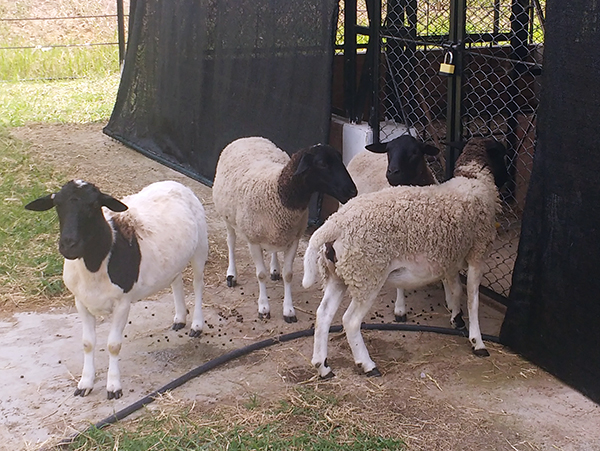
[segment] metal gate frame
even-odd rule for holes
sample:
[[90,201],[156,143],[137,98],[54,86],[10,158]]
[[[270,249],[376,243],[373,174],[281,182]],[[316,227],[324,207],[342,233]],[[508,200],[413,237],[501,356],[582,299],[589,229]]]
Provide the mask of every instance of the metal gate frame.
[[[543,43],[544,22],[543,7],[539,0],[398,0],[344,0],[344,114],[354,124],[366,119],[372,129],[374,142],[385,140],[382,124],[392,116],[397,116],[402,124],[413,126],[416,122],[424,140],[432,140],[444,153],[443,161],[434,170],[441,181],[452,177],[458,150],[442,144],[480,135],[494,135],[505,142],[508,150],[511,181],[502,194],[504,211],[499,230],[503,248],[494,249],[482,289],[485,294],[503,303],[507,301],[520,227],[520,220],[535,144],[535,120],[537,109],[538,77],[542,70],[540,54],[544,47],[532,39],[540,28]],[[422,59],[429,51],[441,56],[452,53],[455,70],[453,75],[434,80],[445,89],[445,108],[433,119],[429,107],[420,108],[427,102],[421,88],[439,75],[431,75],[432,66],[422,67],[432,62]],[[418,14],[425,7],[439,7],[440,3],[449,7],[442,12],[448,15],[448,27],[440,33],[420,34]],[[420,101],[406,89],[397,86],[406,78],[415,79],[420,77]],[[367,10],[368,24],[359,24],[359,3]],[[359,78],[359,55],[366,52]],[[482,20],[479,25],[474,19],[479,8]],[[430,129],[432,119],[438,123],[437,132]],[[368,39],[368,44],[357,44]]]

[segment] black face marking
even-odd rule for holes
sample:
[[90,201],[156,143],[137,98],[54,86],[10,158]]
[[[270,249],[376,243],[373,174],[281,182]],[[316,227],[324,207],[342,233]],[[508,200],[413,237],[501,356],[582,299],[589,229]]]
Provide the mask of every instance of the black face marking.
[[425,158],[425,155],[435,155],[439,153],[439,149],[427,144],[422,143],[411,135],[402,135],[386,143],[371,144],[365,147],[369,150],[376,153],[387,153],[388,163],[386,174],[386,178],[391,186],[405,185],[417,185],[421,186],[435,183],[428,170]]
[[108,263],[108,274],[111,281],[122,289],[126,293],[130,291],[138,279],[141,260],[141,254],[138,241],[135,232],[129,228],[124,227],[117,220],[113,220],[113,224],[115,229],[115,237]]
[[320,192],[331,195],[343,203],[357,195],[357,189],[342,160],[341,154],[330,146],[320,144],[299,151],[292,155],[290,162],[283,169],[278,181],[278,194],[283,205],[288,208],[302,210],[306,209],[313,193]]

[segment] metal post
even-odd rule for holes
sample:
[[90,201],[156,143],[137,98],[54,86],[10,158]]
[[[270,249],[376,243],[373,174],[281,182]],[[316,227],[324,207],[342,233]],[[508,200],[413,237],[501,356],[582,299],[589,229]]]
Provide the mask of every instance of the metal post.
[[357,4],[357,0],[345,0],[344,3],[344,106],[347,117],[354,121],[357,113],[355,109],[356,102],[355,95],[357,87],[357,80],[356,76],[357,66],[357,60],[356,53],[357,49],[356,38]]
[[[453,53],[453,59],[455,66],[455,70],[454,74],[448,77],[448,86],[446,128],[446,141],[451,142],[460,141],[462,138],[462,116],[461,112],[462,98],[462,85],[463,51],[465,38],[466,18],[466,0],[452,0],[450,6],[450,20],[449,39]],[[445,176],[447,180],[452,177],[454,170],[454,165],[458,155],[458,150],[450,146],[446,146],[446,165]]]
[[369,119],[369,123],[373,133],[373,143],[380,143],[380,131],[379,127],[380,119],[380,84],[379,75],[381,47],[380,33],[381,23],[381,0],[372,0],[371,7],[369,13],[371,30],[369,39],[372,44],[371,48],[372,52],[371,56],[372,60],[371,66],[372,72],[372,98],[371,113]]
[[118,43],[119,47],[119,64],[121,68],[124,60],[125,54],[125,38],[124,15],[124,11],[123,0],[116,0],[117,10]]

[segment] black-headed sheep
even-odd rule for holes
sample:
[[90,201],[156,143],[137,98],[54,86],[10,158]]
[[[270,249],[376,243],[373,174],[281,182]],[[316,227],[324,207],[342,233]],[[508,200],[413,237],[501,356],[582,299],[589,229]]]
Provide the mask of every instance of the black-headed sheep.
[[83,339],[84,361],[82,375],[74,396],[86,396],[92,391],[95,377],[94,357],[96,345],[95,317],[112,313],[112,322],[108,339],[109,365],[107,379],[107,399],[118,399],[123,395],[118,360],[131,303],[151,295],[171,284],[175,303],[174,330],[181,329],[185,325],[187,313],[183,288],[182,272],[191,261],[194,275],[195,308],[189,335],[193,337],[201,334],[204,320],[202,310],[203,272],[208,253],[207,225],[203,205],[190,189],[174,181],[164,181],[151,184],[139,192],[120,201],[102,192],[92,184],[84,181],[70,181],[57,192],[30,202],[25,208],[36,211],[44,211],[55,207],[59,218],[60,228],[59,252],[65,257],[63,277],[66,286],[74,295],[77,309],[83,323]]
[[[291,157],[267,139],[259,137],[239,138],[226,146],[219,157],[212,192],[216,212],[225,222],[227,230],[227,241],[229,252],[229,266],[227,272],[227,286],[235,285],[237,277],[235,254],[236,235],[240,235],[248,242],[251,255],[256,267],[256,274],[259,285],[258,312],[260,318],[270,318],[270,309],[265,282],[268,275],[263,258],[263,250],[269,253],[284,252],[283,273],[284,290],[283,315],[286,322],[297,322],[291,291],[292,267],[299,241],[307,226],[309,202],[313,193],[322,192],[330,195],[343,203],[356,195],[356,187],[343,164],[341,154],[328,145],[317,145],[295,152]],[[271,270],[277,268],[272,259]]]
[[348,165],[348,171],[356,184],[359,195],[399,185],[424,186],[438,183],[426,162],[425,155],[433,156],[439,154],[439,149],[431,145],[423,143],[410,135],[402,135],[388,142],[376,143],[367,145],[365,150],[354,156]]
[[447,280],[450,292],[452,319],[459,314],[462,289],[458,277],[459,271],[467,266],[467,288],[469,323],[469,338],[475,354],[481,356],[489,355],[482,340],[478,320],[479,290],[484,260],[496,236],[495,218],[500,209],[498,188],[506,182],[508,174],[504,160],[505,146],[491,138],[485,139],[476,138],[468,142],[457,162],[453,178],[439,185],[416,187],[399,186],[360,196],[350,201],[328,219],[311,237],[305,254],[303,287],[307,288],[314,284],[320,276],[324,284],[324,296],[317,311],[312,362],[322,378],[334,375],[327,362],[327,347],[329,326],[345,292],[348,291],[352,300],[343,317],[343,326],[356,363],[368,375],[380,375],[376,365],[371,359],[360,332],[361,322],[386,280],[397,287],[412,289],[443,279]]

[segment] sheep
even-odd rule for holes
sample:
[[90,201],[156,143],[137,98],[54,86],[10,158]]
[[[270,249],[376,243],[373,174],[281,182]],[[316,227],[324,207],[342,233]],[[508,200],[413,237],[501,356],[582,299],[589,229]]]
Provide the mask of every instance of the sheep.
[[131,303],[151,295],[170,285],[173,291],[175,306],[173,330],[179,330],[185,326],[187,311],[184,297],[182,272],[191,261],[194,277],[195,307],[189,337],[199,337],[203,327],[202,299],[204,266],[208,255],[207,227],[203,205],[190,189],[177,182],[167,181],[152,183],[137,193],[118,200],[102,192],[91,183],[73,179],[55,193],[36,199],[25,206],[27,210],[44,211],[56,206],[60,227],[59,251],[64,256],[63,279],[66,286],[74,295],[76,307],[83,324],[83,339],[84,361],[82,375],[74,395],[84,397],[92,391],[95,377],[94,355],[96,346],[95,317],[112,314],[112,323],[108,339],[109,363],[106,387],[108,399],[118,399],[123,395],[118,360]]
[[439,154],[439,149],[431,145],[422,143],[410,135],[403,135],[385,143],[374,143],[366,146],[366,150],[359,153],[348,163],[348,171],[357,185],[359,195],[380,190],[391,186],[406,185],[422,186],[436,184],[437,180],[429,168],[425,159],[425,155],[433,156]]
[[[438,148],[421,142],[410,135],[403,135],[385,143],[374,143],[366,146],[366,150],[359,153],[349,162],[347,169],[357,186],[359,195],[381,190],[391,186],[406,185],[426,186],[439,183],[426,163],[425,155],[436,156],[439,152]],[[397,293],[394,310],[395,322],[406,322],[407,318],[405,297],[403,288],[396,288]],[[464,328],[465,324],[460,315],[456,317],[456,328]]]
[[[270,309],[265,282],[267,274],[263,258],[263,251],[274,254],[280,251],[284,252],[283,269],[284,294],[283,309],[284,320],[288,323],[297,322],[291,294],[292,267],[299,241],[307,226],[309,201],[314,192],[325,192],[343,203],[357,195],[356,187],[342,162],[341,154],[330,146],[319,144],[296,152],[291,157],[266,138],[259,137],[248,137],[235,140],[224,148],[218,160],[213,186],[213,199],[216,212],[226,223],[229,264],[227,271],[227,283],[229,287],[235,286],[237,279],[235,256],[236,235],[240,235],[248,242],[250,253],[256,267],[256,275],[259,284],[258,315],[261,319],[270,319]],[[276,278],[278,271],[277,257],[273,254],[271,262],[271,278]]]
[[323,281],[324,295],[317,311],[312,362],[322,378],[332,377],[333,373],[327,362],[327,345],[329,326],[345,292],[349,291],[351,302],[343,317],[343,326],[356,363],[369,377],[382,375],[370,357],[360,333],[361,322],[386,280],[401,288],[412,289],[443,279],[447,281],[453,320],[459,314],[462,289],[458,276],[458,271],[467,265],[467,288],[469,323],[469,339],[476,356],[489,356],[481,337],[478,318],[479,291],[484,259],[496,236],[495,216],[500,210],[498,189],[507,181],[508,174],[504,159],[505,147],[492,138],[474,138],[467,143],[457,162],[453,178],[443,184],[420,187],[399,186],[360,196],[352,200],[331,216],[311,237],[305,253],[303,287],[308,288],[313,285],[320,274]]

